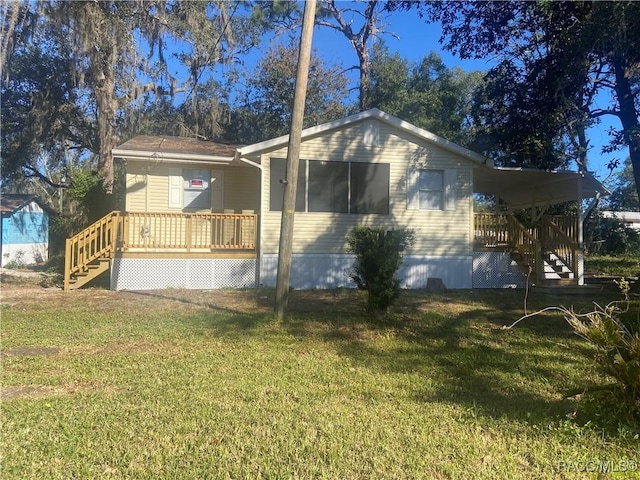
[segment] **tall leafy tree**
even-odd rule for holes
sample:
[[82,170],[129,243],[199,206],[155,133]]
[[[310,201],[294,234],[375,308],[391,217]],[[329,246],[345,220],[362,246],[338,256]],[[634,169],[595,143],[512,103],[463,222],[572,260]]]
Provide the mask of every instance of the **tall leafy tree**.
[[[172,0],[77,1],[73,2],[50,0],[36,3],[24,1],[11,3],[5,10],[9,15],[3,19],[3,44],[9,48],[0,59],[2,68],[14,62],[14,57],[35,46],[44,38],[48,39],[46,53],[50,57],[67,56],[72,60],[66,64],[80,100],[76,102],[88,113],[96,134],[90,145],[83,145],[88,155],[94,154],[106,188],[110,190],[113,183],[113,161],[111,151],[118,141],[117,119],[135,109],[139,109],[141,100],[150,95],[158,97],[173,96],[181,92],[194,96],[206,70],[210,71],[222,62],[233,60],[234,55],[251,47],[258,37],[258,30],[254,30],[252,22],[247,22],[243,2],[210,1],[204,2],[183,2]],[[171,74],[177,63],[186,66],[186,78]],[[38,155],[38,139],[32,142],[31,158]],[[47,116],[43,109],[34,104],[33,114]],[[7,82],[11,80],[9,68],[2,71]],[[202,107],[202,102],[196,101],[191,104],[194,108]],[[59,142],[62,146],[69,141],[62,135]],[[197,123],[202,117],[194,114]],[[166,48],[171,44],[171,54]]]
[[[519,1],[497,2],[402,2],[390,2],[389,8],[414,8],[430,20],[442,22],[444,46],[465,58],[497,57],[501,62],[490,72],[484,111],[490,131],[498,133],[496,150],[511,155],[517,155],[516,145],[508,143],[509,125],[514,127],[516,143],[525,142],[524,152],[531,152],[525,160],[535,163],[534,156],[542,154],[544,166],[563,161],[553,156],[569,147],[574,147],[574,157],[584,169],[588,142],[585,129],[604,115],[611,115],[619,120],[621,127],[614,129],[610,149],[625,147],[629,149],[636,190],[640,191],[640,3],[629,1],[607,2],[531,2]],[[612,100],[604,109],[598,105],[608,94]]]
[[[385,3],[378,0],[359,0],[348,2],[329,0],[318,1],[316,16],[316,25],[336,31],[346,39],[357,58],[357,64],[348,67],[346,71],[357,70],[358,74],[358,85],[353,89],[358,91],[358,107],[361,112],[371,107],[369,96],[371,76],[371,55],[373,42],[386,34],[395,35],[385,30],[384,17],[389,14],[383,10]],[[254,16],[273,28],[289,31],[300,27],[302,22],[302,12],[296,2],[277,1],[258,1],[255,6]]]
[[[228,138],[241,143],[250,143],[287,134],[289,130],[298,57],[297,44],[277,44],[267,52],[252,74],[248,75],[247,86],[240,94],[241,99],[232,113],[232,121],[228,129]],[[343,117],[345,111],[343,100],[347,95],[347,80],[340,67],[328,63],[315,54],[312,54],[310,67],[304,119],[304,128]]]
[[440,56],[432,52],[417,63],[412,64],[397,53],[391,54],[383,43],[374,46],[371,67],[370,104],[374,106],[457,143],[469,145],[473,136],[473,128],[471,118],[474,94],[481,84],[483,72],[468,73],[459,68],[448,68],[443,62]]
[[363,111],[370,107],[371,41],[384,32],[381,18],[383,4],[377,0],[367,0],[359,3],[363,6],[354,8],[354,5],[330,0],[320,3],[320,11],[315,22],[319,25],[333,29],[341,33],[350,44],[358,60],[358,64],[353,67],[359,71],[359,81],[358,86],[359,92],[358,103],[359,109]]
[[58,31],[37,33],[29,44],[13,52],[4,72],[6,80],[2,85],[1,97],[2,119],[1,137],[2,145],[2,176],[4,181],[15,181],[19,176],[28,181],[34,179],[55,188],[65,183],[62,179],[69,160],[83,154],[98,153],[98,137],[92,117],[92,101],[84,97],[73,73],[74,66],[71,52],[59,43]]
[[631,162],[628,157],[625,161],[621,170],[617,172],[614,178],[614,186],[611,193],[611,196],[607,198],[607,203],[610,208],[617,211],[640,211],[640,201],[635,186],[633,172]]

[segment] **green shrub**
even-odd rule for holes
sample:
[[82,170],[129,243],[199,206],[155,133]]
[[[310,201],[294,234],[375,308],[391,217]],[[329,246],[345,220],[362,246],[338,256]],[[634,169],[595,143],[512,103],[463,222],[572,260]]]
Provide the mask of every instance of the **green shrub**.
[[512,324],[510,329],[522,321],[548,311],[560,311],[575,333],[584,339],[592,348],[595,370],[610,382],[608,383],[589,386],[584,390],[587,408],[607,423],[612,421],[621,422],[635,429],[640,429],[640,302],[631,302],[629,297],[630,283],[623,278],[618,284],[624,296],[624,300],[610,303],[603,307],[596,303],[593,311],[581,314],[562,306],[551,306],[522,317]]
[[597,370],[608,378],[613,379],[612,383],[592,389],[608,407],[615,406],[624,421],[636,426],[640,426],[640,331],[638,327],[637,312],[630,312],[629,308],[631,304],[628,299],[629,283],[623,280],[620,284],[626,298],[626,308],[622,309],[617,301],[602,307],[598,304],[592,312],[580,315],[570,310],[565,310],[565,317],[576,333],[588,342],[595,349],[594,362]]
[[[8,269],[17,270],[25,268],[26,265],[24,259],[25,251],[20,250],[15,253],[14,258],[7,262],[4,267]],[[9,258],[9,254],[5,254],[5,258]]]
[[414,243],[415,237],[413,230],[402,229],[386,231],[382,228],[373,228],[362,226],[356,226],[346,238],[349,252],[356,254],[355,264],[349,275],[359,288],[367,291],[368,297],[367,308],[373,312],[385,312],[398,296],[400,292],[400,280],[395,276],[402,263],[404,251]]

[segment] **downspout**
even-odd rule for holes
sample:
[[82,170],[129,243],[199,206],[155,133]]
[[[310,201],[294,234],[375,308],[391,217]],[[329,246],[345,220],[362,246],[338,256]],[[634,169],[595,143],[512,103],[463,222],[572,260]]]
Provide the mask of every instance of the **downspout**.
[[252,166],[258,168],[260,172],[260,207],[258,229],[258,256],[256,268],[256,286],[260,287],[262,259],[263,231],[264,214],[263,216],[264,198],[264,167],[262,164],[254,162],[246,158],[242,157],[239,151],[236,151],[235,157],[237,160]]

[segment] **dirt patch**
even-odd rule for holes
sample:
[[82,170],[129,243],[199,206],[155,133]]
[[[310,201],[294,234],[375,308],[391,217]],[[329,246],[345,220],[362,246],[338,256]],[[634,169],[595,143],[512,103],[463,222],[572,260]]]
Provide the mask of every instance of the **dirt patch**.
[[5,356],[39,356],[54,355],[59,353],[60,349],[56,347],[25,346],[3,349],[0,353]]
[[0,387],[0,396],[2,400],[17,399],[35,399],[47,397],[64,393],[64,392],[49,386],[25,385],[27,386],[4,386]]

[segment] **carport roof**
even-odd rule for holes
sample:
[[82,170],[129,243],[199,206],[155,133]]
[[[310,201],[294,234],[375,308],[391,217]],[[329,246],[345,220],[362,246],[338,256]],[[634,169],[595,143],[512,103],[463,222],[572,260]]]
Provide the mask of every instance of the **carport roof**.
[[582,173],[570,171],[547,171],[521,168],[487,167],[474,167],[473,193],[490,194],[496,195],[512,208],[519,208],[549,205],[607,195],[611,193],[589,172]]

